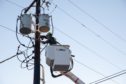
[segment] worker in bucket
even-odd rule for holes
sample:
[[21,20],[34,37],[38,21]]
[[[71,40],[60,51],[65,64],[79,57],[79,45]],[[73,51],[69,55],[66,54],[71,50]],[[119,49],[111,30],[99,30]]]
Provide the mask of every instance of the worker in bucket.
[[48,40],[44,41],[41,42],[44,44],[51,44],[49,45],[57,44],[58,43],[55,38],[54,38],[50,32],[45,36],[41,36],[41,39],[44,40],[42,39],[46,39]]

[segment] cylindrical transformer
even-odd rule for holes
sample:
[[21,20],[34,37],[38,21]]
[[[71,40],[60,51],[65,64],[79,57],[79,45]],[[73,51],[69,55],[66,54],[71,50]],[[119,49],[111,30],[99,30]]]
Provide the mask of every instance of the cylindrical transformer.
[[31,29],[32,19],[31,14],[23,14],[22,16],[21,14],[20,21],[20,33],[25,34],[23,35],[30,34],[31,33]]
[[42,32],[48,32],[50,29],[50,23],[49,25],[50,21],[50,16],[47,14],[41,14],[39,17],[39,30]]

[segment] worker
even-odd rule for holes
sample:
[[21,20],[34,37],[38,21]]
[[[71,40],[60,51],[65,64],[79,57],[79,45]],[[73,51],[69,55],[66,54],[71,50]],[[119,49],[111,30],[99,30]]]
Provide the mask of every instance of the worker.
[[48,43],[47,44],[49,43],[50,45],[57,44],[58,43],[55,38],[54,38],[50,32],[45,36],[41,36],[42,41],[44,38],[48,40],[44,41],[41,42],[44,44]]

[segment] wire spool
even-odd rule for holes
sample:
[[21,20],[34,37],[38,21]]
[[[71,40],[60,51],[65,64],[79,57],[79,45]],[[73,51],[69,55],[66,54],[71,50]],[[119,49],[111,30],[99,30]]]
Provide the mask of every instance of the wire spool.
[[31,29],[32,19],[31,14],[23,14],[22,16],[21,14],[20,21],[20,33],[25,34],[23,35],[30,34],[31,33]]
[[50,29],[49,25],[50,21],[49,22],[50,16],[47,14],[41,14],[39,17],[39,28],[40,32],[48,32]]

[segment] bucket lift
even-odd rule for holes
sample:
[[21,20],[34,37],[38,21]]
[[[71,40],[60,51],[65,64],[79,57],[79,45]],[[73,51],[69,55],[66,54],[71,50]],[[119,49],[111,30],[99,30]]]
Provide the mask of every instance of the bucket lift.
[[71,59],[72,59],[71,52],[68,45],[51,45],[47,47],[46,50],[46,60],[47,66],[48,64],[51,68],[52,66],[53,71],[68,71],[70,67]]

